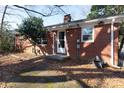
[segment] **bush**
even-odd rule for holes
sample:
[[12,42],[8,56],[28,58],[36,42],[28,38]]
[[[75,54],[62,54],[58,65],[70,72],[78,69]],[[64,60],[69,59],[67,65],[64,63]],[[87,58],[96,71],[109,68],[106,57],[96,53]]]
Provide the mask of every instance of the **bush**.
[[12,44],[10,43],[12,42],[2,42],[0,46],[0,50],[2,50],[4,52],[9,52],[13,51],[14,48]]
[[2,53],[7,52],[12,52],[14,49],[14,45],[15,47],[14,43],[15,43],[14,36],[13,32],[14,34],[13,30],[10,30],[11,27],[8,23],[4,22],[3,25],[2,32],[0,29],[0,36],[1,34],[0,41],[0,52],[4,52]]
[[5,52],[12,52],[14,49],[14,37],[9,35],[11,34],[9,33],[4,33],[1,40],[0,47],[0,51]]

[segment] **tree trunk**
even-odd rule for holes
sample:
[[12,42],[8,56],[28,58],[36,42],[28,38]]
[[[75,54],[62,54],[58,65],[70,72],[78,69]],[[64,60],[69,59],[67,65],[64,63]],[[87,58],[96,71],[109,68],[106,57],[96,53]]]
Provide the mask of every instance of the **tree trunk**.
[[6,5],[4,10],[1,22],[0,33],[0,46],[2,42],[3,37],[2,39],[2,33],[3,27],[4,19],[8,5]]
[[[1,22],[0,33],[0,46],[2,42],[2,34],[3,26],[4,18],[6,13],[7,7],[9,5],[6,5],[4,10]],[[3,76],[3,72],[1,72],[1,77],[2,75],[1,79],[4,80]],[[5,88],[7,86],[5,81]]]
[[8,5],[6,5],[4,10],[1,22],[1,29],[0,29],[2,33],[3,27],[4,18],[5,16]]

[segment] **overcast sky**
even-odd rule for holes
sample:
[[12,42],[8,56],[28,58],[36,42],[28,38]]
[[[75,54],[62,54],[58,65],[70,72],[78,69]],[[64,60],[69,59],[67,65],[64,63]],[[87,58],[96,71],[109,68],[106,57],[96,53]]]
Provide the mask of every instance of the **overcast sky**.
[[[7,21],[11,24],[12,28],[13,30],[13,28],[17,28],[17,24],[20,24],[23,19],[27,17],[29,17],[27,13],[22,9],[17,8],[13,6],[11,6],[9,5],[7,10],[7,14],[8,13],[11,15],[6,15],[5,17],[5,21]],[[80,6],[82,5],[65,5],[67,6],[63,6],[61,7],[66,13],[71,14],[72,18],[72,20],[77,20],[86,18],[87,14],[90,12],[91,6],[84,5]],[[35,13],[29,12],[30,15],[41,17],[43,18],[44,24],[45,26],[61,23],[63,23],[63,17],[65,14],[65,13],[61,11],[62,10],[56,8],[55,10],[54,8],[53,16],[45,17],[44,17],[40,15]],[[55,7],[47,5],[35,5],[31,6],[27,5],[29,6],[24,6],[30,9],[32,9],[39,12],[46,14],[50,12],[49,7],[50,9]],[[4,6],[0,6],[0,19],[1,21],[3,10],[4,10]],[[56,14],[57,13],[59,14]]]

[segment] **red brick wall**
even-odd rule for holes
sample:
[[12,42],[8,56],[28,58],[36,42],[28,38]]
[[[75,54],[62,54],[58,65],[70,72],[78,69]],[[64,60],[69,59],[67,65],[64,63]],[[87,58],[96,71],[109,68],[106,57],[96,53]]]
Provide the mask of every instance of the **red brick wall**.
[[76,46],[77,42],[77,39],[81,40],[80,39],[81,32],[81,28],[74,28],[72,29],[67,29],[66,32],[66,37],[67,41],[68,51],[67,51],[71,57],[75,59],[76,57],[77,59],[77,47],[76,49],[77,45]]
[[[80,43],[80,47],[79,51],[80,57],[84,59],[88,59],[96,56],[97,55],[101,56],[104,60],[105,61],[109,63],[110,63],[111,53],[111,28],[110,30],[111,25],[109,24],[105,24],[107,25],[101,25],[95,26],[94,41],[93,43],[87,42],[83,43],[83,42]],[[77,48],[76,43],[78,38],[81,42],[81,28],[79,27],[80,28],[66,29],[66,38],[68,50],[67,51],[67,47],[66,50],[69,54],[71,58],[77,58]],[[47,45],[43,46],[39,46],[42,48],[40,49],[46,52],[44,53],[53,54],[53,47],[56,54],[57,52],[57,42],[56,44],[57,31],[49,31],[47,35],[48,41]],[[115,64],[117,64],[118,60],[118,32],[119,28],[118,24],[115,24],[114,29],[115,29],[114,34],[114,56]],[[53,33],[54,35],[54,41],[55,39],[54,44],[54,48],[53,45]]]
[[32,45],[28,39],[24,39],[22,36],[16,35],[15,36],[15,48],[18,50],[22,50],[22,51],[29,47],[33,46]]
[[[111,57],[111,28],[110,30],[111,25],[109,24],[105,24],[107,25],[103,25],[95,26],[94,41],[93,43],[87,42],[83,43],[82,41],[80,44],[80,57],[84,59],[86,59],[94,57],[97,55],[101,56],[105,62],[106,61],[108,63],[110,63]],[[69,29],[66,31],[67,39],[68,49],[69,47],[68,51],[70,55],[72,58],[76,58],[77,52],[76,43],[77,39],[80,39],[81,41],[81,28],[77,28],[73,29]],[[118,61],[118,27],[117,23],[115,28],[114,35],[114,58],[116,65]]]
[[53,43],[52,32],[48,32],[47,37],[48,38],[47,41],[47,47],[46,45],[47,52],[48,54],[52,54],[52,48],[53,50],[52,45]]
[[49,33],[48,31],[47,38],[48,38],[47,41],[46,50],[48,54],[53,54],[53,47],[55,52],[56,52],[56,45],[55,45],[56,41],[54,41],[54,44],[55,46],[53,46],[53,34],[54,36],[54,40],[56,40],[57,31],[50,31]]
[[111,44],[110,46],[111,42],[111,38],[110,25],[101,25],[99,26],[95,26],[94,31],[95,29],[94,34],[94,42],[92,43],[87,42],[83,43],[81,43],[81,45],[80,52],[82,57],[89,58],[95,57],[97,55],[102,57],[106,62],[110,62],[111,54]]
[[[101,56],[105,62],[109,63],[110,65],[111,57],[111,28],[110,30],[111,26],[110,24],[105,24],[107,25],[99,25],[95,26],[94,37],[94,41],[93,43],[89,42],[81,42],[80,44],[80,50],[79,48],[80,57],[83,59],[87,59],[95,57],[97,55]],[[68,50],[66,51],[69,53],[70,57],[74,59],[77,58],[77,48],[76,43],[78,38],[81,41],[81,28],[74,28],[72,29],[66,29],[66,38]],[[118,26],[119,25],[115,24],[114,39],[115,39],[114,42],[114,56],[115,64],[117,64],[118,60],[118,29],[119,31]],[[52,54],[53,50],[53,39],[52,35],[53,37],[53,32],[56,34],[57,34],[57,31],[53,31],[51,32],[49,32],[48,37],[48,45],[46,46],[48,54]],[[56,54],[56,49],[55,51]],[[56,46],[54,47],[56,48]]]

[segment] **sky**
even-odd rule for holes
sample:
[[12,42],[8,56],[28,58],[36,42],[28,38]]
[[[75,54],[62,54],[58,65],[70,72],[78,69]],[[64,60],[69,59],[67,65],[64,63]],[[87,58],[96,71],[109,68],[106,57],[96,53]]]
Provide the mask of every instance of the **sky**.
[[[18,27],[17,25],[21,24],[22,20],[27,17],[29,17],[29,15],[22,9],[17,8],[11,5],[9,5],[7,11],[7,15],[6,13],[5,20],[3,20],[9,22],[10,26],[11,24],[11,29],[14,29]],[[91,6],[89,5],[90,6],[86,5],[66,5],[61,7],[67,14],[71,14],[72,20],[72,21],[74,20],[85,19],[89,12],[90,12]],[[55,8],[53,11],[52,16],[44,17],[40,15],[35,13],[29,12],[28,13],[33,16],[42,17],[44,26],[47,26],[56,24],[63,23],[63,16],[66,14],[60,10],[61,9]],[[54,6],[50,5],[28,5],[23,7],[26,7],[33,10],[40,12],[44,14],[46,14],[50,13],[50,9],[54,8]],[[1,21],[3,11],[5,6],[0,6],[0,19]],[[23,6],[22,4],[21,6]]]

